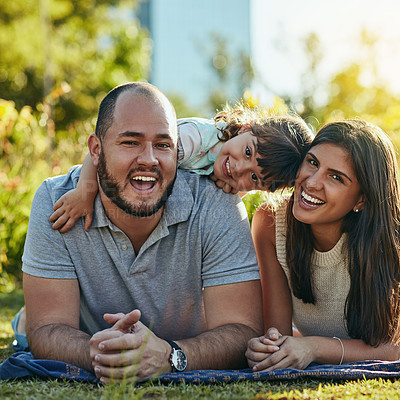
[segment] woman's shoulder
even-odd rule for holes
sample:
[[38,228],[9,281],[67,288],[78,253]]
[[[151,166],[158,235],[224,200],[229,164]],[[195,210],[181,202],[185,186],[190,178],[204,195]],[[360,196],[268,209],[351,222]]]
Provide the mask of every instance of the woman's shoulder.
[[258,207],[253,217],[252,226],[253,235],[265,238],[268,238],[275,243],[275,238],[276,224],[279,227],[281,219],[286,215],[286,209],[290,198],[290,194],[281,194],[278,196],[272,194],[265,203]]

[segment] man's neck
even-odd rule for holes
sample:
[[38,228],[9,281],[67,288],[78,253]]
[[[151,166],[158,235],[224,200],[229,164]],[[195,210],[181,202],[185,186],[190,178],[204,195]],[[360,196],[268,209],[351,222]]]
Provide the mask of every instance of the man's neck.
[[106,214],[110,221],[128,236],[134,248],[136,255],[140,250],[141,246],[143,245],[160,221],[164,208],[164,206],[154,214],[148,217],[136,217],[126,213],[112,202],[109,198],[102,193],[100,193],[101,198]]

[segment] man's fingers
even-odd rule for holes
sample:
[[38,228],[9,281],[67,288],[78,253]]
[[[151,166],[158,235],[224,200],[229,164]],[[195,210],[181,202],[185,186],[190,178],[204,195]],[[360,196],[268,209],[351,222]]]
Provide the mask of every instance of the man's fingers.
[[112,339],[120,337],[125,334],[117,330],[108,329],[106,330],[100,331],[93,335],[90,340],[90,344],[93,345],[93,344],[102,342],[106,340]]
[[124,367],[120,367],[114,368],[101,365],[97,365],[94,369],[96,376],[101,379],[102,383],[107,383],[115,381],[117,382],[123,380],[128,382],[131,380],[135,380],[139,368],[138,364],[128,366]]
[[125,314],[124,313],[110,314],[112,313],[107,313],[103,315],[103,319],[108,323],[111,325],[115,324],[117,322],[125,316]]
[[114,324],[113,329],[117,329],[126,332],[131,332],[134,325],[140,320],[141,314],[139,310],[134,310],[127,314]]
[[[102,353],[121,352],[129,350],[138,349],[143,343],[142,338],[137,335],[126,334],[122,334],[122,335],[111,338],[107,338],[99,343],[99,349]],[[115,332],[121,332],[116,330]]]
[[119,353],[105,353],[97,354],[94,359],[95,363],[98,365],[112,368],[113,367],[122,367],[129,366],[135,364],[139,364],[141,359],[141,352],[137,350],[127,350]]
[[125,332],[131,332],[134,325],[140,320],[141,314],[139,310],[134,310],[127,314],[118,321],[117,321],[113,327],[113,329],[117,329],[122,331]]

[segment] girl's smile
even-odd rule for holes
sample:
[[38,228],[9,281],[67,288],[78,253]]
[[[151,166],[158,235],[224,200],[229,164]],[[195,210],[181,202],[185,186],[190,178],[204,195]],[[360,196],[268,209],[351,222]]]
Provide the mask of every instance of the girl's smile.
[[262,169],[258,164],[257,159],[258,155],[257,150],[257,139],[250,131],[246,131],[232,138],[223,144],[214,165],[214,174],[216,178],[225,182],[235,189],[240,191],[261,190],[266,190],[262,178]]

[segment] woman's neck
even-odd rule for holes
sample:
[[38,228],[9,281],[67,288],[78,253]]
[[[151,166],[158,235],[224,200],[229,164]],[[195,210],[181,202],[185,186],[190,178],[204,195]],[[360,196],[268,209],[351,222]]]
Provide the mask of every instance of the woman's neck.
[[329,226],[329,228],[318,225],[311,225],[311,230],[313,235],[314,241],[313,239],[314,248],[318,251],[322,252],[326,252],[332,249],[337,243],[340,239],[342,235],[342,231],[341,226]]

